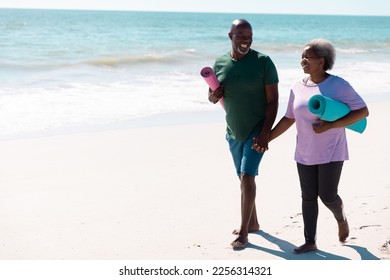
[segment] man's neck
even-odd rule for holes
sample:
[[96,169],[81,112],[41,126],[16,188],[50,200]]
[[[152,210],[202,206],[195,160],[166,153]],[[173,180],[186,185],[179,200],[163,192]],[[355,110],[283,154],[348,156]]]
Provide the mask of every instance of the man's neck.
[[236,52],[231,51],[230,54],[231,59],[235,61],[237,61],[245,57],[249,52],[245,54],[243,54]]

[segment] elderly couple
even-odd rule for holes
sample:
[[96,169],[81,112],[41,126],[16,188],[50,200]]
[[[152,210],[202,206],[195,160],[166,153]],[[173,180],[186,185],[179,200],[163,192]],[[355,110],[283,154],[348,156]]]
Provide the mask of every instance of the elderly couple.
[[[231,244],[233,248],[244,248],[248,243],[248,233],[258,231],[260,227],[257,217],[255,201],[256,193],[256,185],[255,178],[258,174],[259,165],[263,155],[268,149],[268,143],[282,134],[295,123],[297,134],[295,157],[301,189],[303,222],[304,222],[304,244],[294,249],[293,253],[300,254],[317,250],[316,235],[318,212],[318,197],[333,214],[338,224],[338,240],[344,244],[349,234],[349,228],[342,200],[338,194],[338,186],[344,160],[348,160],[348,152],[345,127],[367,117],[369,113],[364,101],[348,82],[337,76],[327,73],[333,67],[335,60],[335,50],[331,43],[323,39],[315,39],[307,43],[302,50],[301,66],[306,76],[295,84],[291,90],[287,109],[284,116],[274,125],[278,108],[278,76],[276,68],[270,57],[251,48],[252,40],[252,28],[249,22],[243,19],[237,19],[232,23],[229,35],[232,50],[216,59],[213,69],[220,83],[220,87],[214,91],[209,88],[208,97],[210,102],[216,103],[223,98],[226,115],[227,130],[226,137],[240,183],[241,193],[241,226],[232,232],[237,236]],[[308,100],[317,93],[347,104],[351,110],[347,115],[332,122],[321,120],[309,111]]]

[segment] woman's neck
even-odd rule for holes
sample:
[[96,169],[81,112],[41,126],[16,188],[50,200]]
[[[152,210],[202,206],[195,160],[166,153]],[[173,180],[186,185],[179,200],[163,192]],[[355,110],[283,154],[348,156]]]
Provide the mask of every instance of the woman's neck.
[[313,83],[318,84],[325,80],[329,75],[327,72],[323,72],[321,73],[320,73],[316,75],[311,74],[309,80],[310,81]]

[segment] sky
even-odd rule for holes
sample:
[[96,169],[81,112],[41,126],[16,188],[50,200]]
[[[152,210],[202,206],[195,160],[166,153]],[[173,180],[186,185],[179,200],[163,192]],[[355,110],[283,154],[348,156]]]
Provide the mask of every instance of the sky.
[[306,0],[0,0],[0,8],[41,8],[56,9],[119,10],[142,11],[167,11],[190,12],[213,12],[236,13],[262,13],[285,14],[317,14],[340,15],[361,15],[390,16],[390,0],[324,0],[320,1]]

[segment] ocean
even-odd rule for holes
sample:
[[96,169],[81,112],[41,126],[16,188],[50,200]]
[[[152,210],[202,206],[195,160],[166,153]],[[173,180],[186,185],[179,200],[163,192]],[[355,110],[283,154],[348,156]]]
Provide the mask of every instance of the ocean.
[[187,112],[204,119],[211,114],[223,110],[217,105],[210,104],[207,99],[207,85],[199,74],[202,67],[212,65],[216,57],[230,50],[230,42],[227,35],[232,21],[237,18],[246,18],[252,25],[255,36],[252,48],[270,55],[278,69],[280,80],[279,88],[281,104],[285,104],[288,98],[289,90],[293,83],[304,76],[300,66],[301,51],[305,43],[314,38],[320,37],[330,40],[335,46],[337,53],[336,63],[331,73],[345,78],[368,102],[388,99],[390,90],[390,17],[303,15],[197,13],[54,10],[0,9],[0,139],[38,133],[54,133],[98,127],[130,126],[140,120],[149,118],[157,121],[165,115],[170,115],[173,121]]

